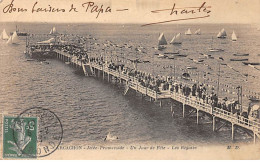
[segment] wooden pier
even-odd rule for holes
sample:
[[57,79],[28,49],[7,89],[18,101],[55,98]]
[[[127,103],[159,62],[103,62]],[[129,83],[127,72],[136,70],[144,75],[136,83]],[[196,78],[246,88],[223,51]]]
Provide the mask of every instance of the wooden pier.
[[[203,113],[207,115],[212,118],[212,129],[214,132],[219,131],[220,128],[224,126],[231,126],[231,137],[233,141],[235,138],[235,131],[237,127],[244,129],[248,133],[252,136],[254,143],[256,143],[256,139],[260,137],[260,123],[254,120],[249,119],[239,115],[234,115],[230,112],[216,107],[213,107],[209,104],[204,103],[200,100],[193,96],[187,97],[180,93],[162,90],[161,93],[157,93],[157,92],[153,90],[143,86],[139,83],[137,78],[128,75],[123,72],[111,69],[105,64],[100,65],[94,62],[89,62],[87,63],[75,56],[69,54],[60,50],[54,49],[53,51],[56,58],[79,69],[83,71],[86,76],[102,77],[104,80],[111,81],[113,77],[118,82],[125,85],[124,95],[126,95],[130,89],[140,93],[144,97],[148,97],[152,101],[159,102],[160,106],[162,106],[164,100],[171,100],[171,110],[173,110],[173,102],[176,101],[182,103],[182,114],[183,118],[188,117],[192,113],[196,112],[196,123],[199,124],[199,113]],[[188,108],[190,113],[186,115]]]

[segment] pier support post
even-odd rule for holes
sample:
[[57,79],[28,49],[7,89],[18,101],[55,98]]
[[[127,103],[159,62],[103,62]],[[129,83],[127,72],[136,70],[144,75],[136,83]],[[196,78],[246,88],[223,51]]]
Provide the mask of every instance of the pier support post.
[[108,72],[108,83],[110,80],[110,76]]
[[199,110],[197,108],[197,124],[199,124]]
[[183,119],[185,116],[185,103],[183,103]]
[[105,73],[103,69],[103,81],[105,78]]
[[151,96],[150,98],[150,102],[154,101],[153,100]]
[[215,120],[215,116],[213,116],[213,123],[212,121],[213,125],[213,130],[214,132],[216,128],[215,125],[216,121]]
[[232,123],[232,141],[234,141],[234,134],[235,128],[234,127],[234,123]]
[[256,134],[257,133],[253,132],[254,136],[254,144],[256,144]]
[[162,100],[160,100],[160,107],[162,107]]

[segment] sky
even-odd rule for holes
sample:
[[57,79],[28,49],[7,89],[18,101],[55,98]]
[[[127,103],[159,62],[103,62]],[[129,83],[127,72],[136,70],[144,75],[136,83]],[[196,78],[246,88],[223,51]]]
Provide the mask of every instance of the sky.
[[[4,0],[0,0],[0,22],[34,22],[77,23],[141,23],[146,24],[170,21],[166,23],[235,23],[260,24],[260,0]],[[210,13],[202,12],[197,12],[197,8],[195,14],[187,13],[189,14],[179,14],[183,8],[189,10],[193,9],[188,7],[200,7],[204,2],[206,2],[205,6],[209,7]],[[54,8],[65,9],[65,12],[35,12],[39,8]],[[154,10],[172,9],[174,4],[178,14],[174,14],[170,15],[171,10],[162,11],[157,13],[150,12]],[[86,13],[87,3],[84,8],[81,4],[94,1],[94,5],[89,7]],[[72,5],[79,12],[68,12]],[[28,9],[26,12],[17,12],[18,8]],[[11,2],[13,1],[13,8],[8,10],[8,6]],[[102,4],[103,13],[94,12],[95,9],[99,11],[101,7]],[[111,12],[104,12],[108,6],[111,10]],[[31,12],[35,3],[37,3],[34,8],[34,13]],[[204,17],[206,18],[193,19],[198,17]],[[97,8],[93,7],[97,5]],[[91,14],[91,8],[93,11]],[[118,10],[124,10],[122,11],[116,11]],[[183,20],[188,19],[190,20]],[[180,20],[182,21],[175,21]]]

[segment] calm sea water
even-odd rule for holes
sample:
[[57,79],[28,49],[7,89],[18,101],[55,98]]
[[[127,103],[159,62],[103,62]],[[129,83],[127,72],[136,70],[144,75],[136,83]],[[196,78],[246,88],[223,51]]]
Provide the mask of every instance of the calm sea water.
[[[26,109],[36,106],[44,107],[53,111],[57,114],[63,124],[64,132],[63,143],[79,142],[80,144],[97,143],[102,143],[105,135],[109,132],[119,137],[118,143],[195,143],[210,144],[231,142],[231,131],[225,128],[220,132],[212,133],[211,119],[201,120],[201,124],[197,125],[195,116],[183,119],[181,113],[181,105],[177,103],[173,104],[176,114],[172,117],[168,103],[164,103],[164,107],[160,108],[158,104],[141,99],[140,95],[132,93],[124,96],[122,90],[119,86],[89,77],[85,77],[75,72],[73,68],[57,60],[48,60],[49,64],[33,61],[29,62],[23,53],[25,49],[25,38],[19,38],[23,41],[18,45],[8,45],[0,39],[0,108],[5,114],[16,115]],[[260,92],[259,85],[259,71],[249,66],[245,66],[240,62],[230,62],[229,58],[234,58],[233,53],[250,53],[249,61],[259,62],[260,46],[260,32],[249,25],[234,25],[228,24],[206,25],[158,25],[143,28],[138,25],[70,24],[55,24],[57,30],[61,33],[77,34],[84,36],[91,35],[98,39],[94,42],[102,43],[106,40],[110,40],[114,43],[121,46],[125,44],[140,48],[144,53],[127,49],[119,50],[110,48],[106,51],[118,51],[115,53],[125,53],[125,56],[149,59],[154,64],[139,64],[138,69],[145,71],[152,71],[156,74],[171,75],[169,65],[173,65],[173,61],[155,58],[153,53],[159,53],[152,47],[156,46],[159,33],[163,31],[168,42],[174,35],[189,28],[193,30],[201,28],[202,35],[182,36],[183,42],[181,46],[168,47],[166,51],[179,50],[181,54],[187,54],[188,58],[181,58],[176,61],[178,76],[186,66],[197,66],[198,70],[190,72],[194,80],[206,81],[209,85],[216,85],[217,70],[218,66],[217,61],[208,59],[204,62],[212,67],[211,71],[204,65],[195,64],[191,59],[198,59],[201,53],[209,54],[208,49],[211,46],[225,49],[225,52],[212,54],[216,57],[223,57],[226,63],[238,71],[236,72],[226,66],[221,66],[221,76],[220,81],[223,85],[220,89],[230,89],[234,92],[236,86],[243,85],[244,92]],[[48,33],[54,24],[17,24],[20,30],[33,33]],[[229,38],[224,40],[215,39],[216,34],[223,28],[227,30]],[[15,24],[1,24],[0,29],[6,29],[8,33],[15,30]],[[234,29],[238,37],[238,42],[232,42],[229,37]],[[198,72],[204,72],[209,73],[207,79],[197,76]],[[247,136],[241,133],[236,138],[239,142],[243,139],[249,140]],[[221,93],[222,97],[236,98],[236,94]],[[101,47],[97,47],[91,52],[99,55]],[[248,73],[248,77],[242,75]],[[212,35],[214,37],[212,45]]]

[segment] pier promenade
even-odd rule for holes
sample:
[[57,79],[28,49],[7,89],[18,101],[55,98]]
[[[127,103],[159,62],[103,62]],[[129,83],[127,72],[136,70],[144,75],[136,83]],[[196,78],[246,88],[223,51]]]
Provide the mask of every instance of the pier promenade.
[[[182,114],[183,118],[188,118],[192,114],[196,114],[196,123],[199,124],[200,122],[200,112],[210,117],[212,121],[212,130],[215,132],[219,131],[222,127],[226,126],[231,127],[231,139],[234,140],[235,138],[236,129],[239,128],[243,129],[246,133],[252,136],[254,144],[260,137],[260,126],[259,119],[254,119],[243,116],[238,114],[234,114],[232,111],[228,111],[218,107],[214,106],[208,102],[206,102],[195,96],[190,95],[186,95],[181,91],[172,91],[170,88],[164,89],[161,87],[156,90],[150,88],[141,83],[138,78],[128,74],[130,73],[124,70],[127,68],[120,65],[115,69],[109,67],[109,63],[104,61],[100,62],[97,62],[81,55],[74,55],[63,51],[58,45],[56,49],[55,45],[51,50],[51,54],[56,58],[84,72],[85,76],[92,76],[100,78],[109,82],[113,80],[114,81],[123,85],[124,87],[124,95],[127,95],[130,90],[132,90],[141,94],[142,98],[148,98],[152,102],[158,102],[161,107],[167,99],[171,104],[171,114],[174,114],[174,110],[173,105],[174,102],[178,102],[182,104]],[[47,47],[40,50],[44,53]],[[179,81],[175,80],[174,82],[178,83]],[[33,52],[27,51],[28,54]],[[40,45],[43,46],[50,46],[48,45]]]

